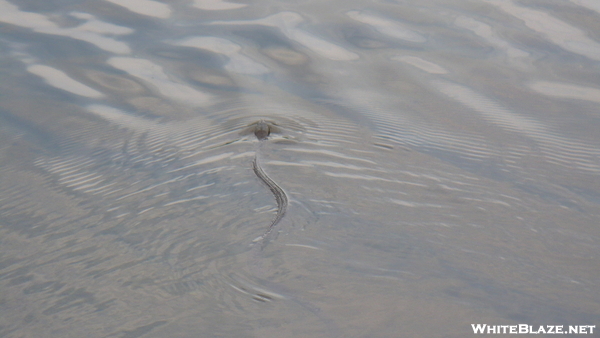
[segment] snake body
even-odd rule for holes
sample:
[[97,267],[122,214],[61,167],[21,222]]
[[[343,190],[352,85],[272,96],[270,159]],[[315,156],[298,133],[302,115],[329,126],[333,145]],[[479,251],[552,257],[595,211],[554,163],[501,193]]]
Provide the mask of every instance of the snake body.
[[258,162],[257,156],[254,157],[253,164],[253,168],[254,172],[258,178],[262,180],[269,188],[273,194],[276,200],[278,209],[276,217],[272,221],[265,233],[260,237],[263,239],[270,234],[270,233],[277,224],[283,217],[287,209],[288,203],[288,199],[286,194],[282,188],[269,177],[263,170],[260,166]]

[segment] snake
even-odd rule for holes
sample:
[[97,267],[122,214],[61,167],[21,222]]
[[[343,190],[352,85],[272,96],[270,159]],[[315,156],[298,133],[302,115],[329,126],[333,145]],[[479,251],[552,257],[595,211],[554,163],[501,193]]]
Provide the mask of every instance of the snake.
[[[284,216],[288,206],[288,198],[284,190],[264,172],[258,160],[258,152],[257,152],[252,163],[253,170],[256,175],[270,190],[274,196],[277,204],[277,213],[275,217],[271,222],[265,233],[254,241],[262,241],[268,236]],[[256,124],[254,133],[258,140],[262,142],[267,139],[271,131],[270,125],[263,120],[259,120]]]
[[[288,205],[288,197],[282,188],[264,172],[259,162],[259,152],[257,150],[252,164],[253,170],[256,175],[270,190],[274,196],[277,203],[277,214],[263,234],[252,242],[263,242],[262,245],[253,248],[251,262],[249,266],[259,284],[267,287],[272,290],[282,289],[284,295],[306,311],[310,312],[323,323],[325,329],[329,336],[334,337],[343,337],[335,322],[321,313],[321,309],[301,299],[285,288],[278,284],[271,282],[264,276],[268,273],[268,269],[263,265],[264,261],[262,254],[265,245],[264,241],[282,219],[286,212]],[[254,125],[254,134],[260,142],[259,149],[263,141],[267,140],[272,130],[277,130],[277,128],[272,126],[263,120],[261,120]],[[263,302],[274,300],[268,293],[255,290],[253,299]]]

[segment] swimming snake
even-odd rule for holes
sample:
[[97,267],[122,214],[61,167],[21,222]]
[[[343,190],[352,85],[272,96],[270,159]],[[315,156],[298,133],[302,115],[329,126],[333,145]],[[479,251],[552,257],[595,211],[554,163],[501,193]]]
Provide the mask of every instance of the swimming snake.
[[[283,217],[287,209],[288,203],[288,199],[285,191],[266,174],[261,167],[258,161],[258,152],[253,159],[253,170],[257,177],[267,185],[273,194],[276,200],[278,209],[276,217],[273,220],[264,234],[257,239],[264,240]],[[256,124],[255,131],[255,136],[261,141],[266,140],[270,133],[270,129],[268,124],[262,120]]]
[[[274,228],[282,219],[288,207],[288,198],[284,190],[276,183],[264,172],[259,163],[259,150],[264,143],[262,141],[266,140],[270,134],[274,127],[263,120],[261,120],[254,125],[254,134],[260,142],[259,149],[256,154],[252,163],[253,170],[256,175],[270,190],[276,199],[277,205],[277,215],[271,222],[267,230],[259,237],[252,242],[262,242],[262,245],[255,246],[252,252],[252,258],[248,264],[259,285],[265,286],[269,289],[275,290],[282,289],[282,287],[276,283],[271,282],[265,276],[270,274],[268,268],[264,266],[265,262],[262,252],[266,244],[264,241]],[[302,308],[315,316],[322,322],[327,333],[332,337],[343,337],[337,325],[329,318],[322,314],[319,308],[295,296],[289,291],[283,293],[291,300]],[[272,300],[268,293],[261,292],[260,290],[255,290],[253,299],[264,302]],[[283,287],[284,291],[287,288]]]

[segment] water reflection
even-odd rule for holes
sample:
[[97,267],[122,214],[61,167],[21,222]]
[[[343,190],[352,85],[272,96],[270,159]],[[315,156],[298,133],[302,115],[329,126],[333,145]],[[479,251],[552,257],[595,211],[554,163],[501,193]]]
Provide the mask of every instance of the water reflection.
[[[183,3],[139,0],[67,3],[0,0],[2,93],[0,104],[0,281],[4,290],[0,319],[1,335],[43,337],[155,337],[228,336],[327,337],[464,336],[472,333],[471,323],[550,325],[594,325],[598,315],[598,219],[600,155],[597,130],[598,6],[582,0],[559,4],[491,0],[480,3],[427,1],[416,4],[393,3],[192,1]],[[289,203],[285,216],[268,230],[281,207],[252,164],[258,159],[264,173],[284,191]],[[254,133],[261,120],[269,125],[269,137],[259,142]]]
[[285,11],[263,18],[255,20],[233,21],[229,20],[225,22],[212,22],[211,25],[254,25],[278,28],[279,32],[288,39],[298,43],[320,56],[333,61],[345,61],[357,59],[358,55],[340,46],[320,38],[303,30],[298,28],[305,20],[299,13]]
[[493,0],[488,2],[493,4],[510,14],[523,21],[527,27],[541,34],[547,39],[565,50],[585,56],[598,61],[600,57],[600,44],[588,38],[584,32],[573,26],[556,18],[548,13],[516,5],[512,1],[506,0],[499,1]]
[[120,54],[128,54],[132,52],[127,44],[105,36],[105,34],[114,35],[127,35],[133,33],[133,29],[112,24],[98,20],[92,15],[88,13],[72,12],[67,15],[85,22],[75,27],[61,27],[45,16],[37,13],[22,11],[15,5],[3,0],[0,4],[0,22],[31,29],[35,32],[52,35],[65,36],[70,38],[87,42],[105,51]]
[[224,69],[230,72],[246,74],[264,74],[270,72],[266,67],[239,53],[243,47],[228,40],[212,37],[192,37],[176,43],[176,45],[196,48],[210,51],[219,54],[223,54],[229,59]]
[[168,5],[164,3],[156,1],[150,0],[105,0],[116,5],[121,6],[129,10],[138,14],[164,19],[170,18],[172,11]]

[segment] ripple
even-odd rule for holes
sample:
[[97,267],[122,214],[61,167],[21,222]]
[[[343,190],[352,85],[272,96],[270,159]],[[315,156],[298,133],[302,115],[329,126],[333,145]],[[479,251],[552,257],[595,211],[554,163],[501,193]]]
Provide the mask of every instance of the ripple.
[[132,29],[104,22],[97,19],[91,14],[78,12],[72,12],[71,15],[86,21],[86,22],[77,27],[71,28],[62,28],[50,20],[47,16],[37,13],[21,11],[18,7],[4,0],[0,0],[0,22],[6,23],[22,27],[29,28],[36,32],[52,35],[65,36],[92,44],[101,49],[110,52],[120,54],[127,54],[131,53],[131,49],[127,44],[105,36],[102,34],[121,35],[127,35],[133,33]]
[[198,37],[189,37],[174,43],[175,45],[189,47],[210,51],[214,53],[226,55],[230,60],[224,66],[225,70],[236,73],[247,74],[265,74],[270,71],[265,66],[246,56],[241,53],[242,47],[238,44],[226,39],[205,36],[203,37],[196,36]]
[[217,10],[215,11],[224,10],[230,10],[242,8],[248,6],[247,4],[239,3],[234,3],[222,0],[194,0],[193,6],[200,9],[205,10]]
[[554,97],[583,100],[600,103],[600,89],[591,87],[575,85],[574,84],[557,82],[543,81],[536,81],[529,84],[529,87],[533,90],[541,94]]
[[299,14],[295,12],[285,11],[260,19],[241,21],[214,21],[210,25],[261,25],[269,27],[276,27],[289,39],[298,43],[324,58],[335,61],[344,61],[355,60],[359,58],[358,54],[350,51],[334,43],[309,33],[297,27],[306,20]]
[[409,29],[397,22],[380,16],[359,11],[350,11],[345,14],[355,20],[369,25],[373,27],[381,33],[390,37],[411,42],[422,43],[426,42],[427,40],[424,36],[410,29]]
[[306,55],[298,52],[289,48],[281,47],[269,47],[262,49],[262,52],[271,58],[279,62],[292,66],[296,66],[303,65],[308,63],[309,59]]
[[431,74],[446,74],[449,72],[442,67],[432,62],[423,59],[418,57],[410,56],[402,55],[404,56],[395,56],[391,58],[392,60],[401,61],[411,65],[417,68],[427,72]]
[[124,71],[158,89],[161,94],[169,98],[195,106],[207,106],[212,99],[212,95],[197,90],[185,84],[176,82],[164,72],[163,67],[151,61],[146,59],[123,57],[112,57],[106,62],[111,66]]
[[48,84],[56,88],[64,90],[76,95],[93,98],[97,98],[104,97],[104,94],[71,78],[65,73],[55,68],[39,64],[37,65],[32,65],[27,67],[28,71],[43,78]]
[[146,90],[136,82],[126,78],[126,77],[109,73],[91,70],[86,70],[84,75],[94,82],[109,90],[113,91],[117,91],[122,93],[133,94],[141,94]]
[[594,60],[600,60],[600,43],[589,38],[582,30],[563,21],[545,12],[517,5],[511,1],[505,0],[487,0],[486,2],[498,7],[517,18],[521,19],[527,27],[541,34],[548,40],[568,51],[585,56]]
[[460,16],[455,19],[454,24],[459,27],[467,29],[484,39],[491,45],[505,52],[508,57],[513,58],[523,58],[527,57],[531,54],[520,49],[516,48],[506,41],[498,36],[493,30],[492,26],[469,17],[465,16]]
[[150,0],[105,0],[122,7],[126,8],[131,11],[138,14],[164,19],[169,18],[172,12],[169,5],[165,4],[161,2]]
[[572,140],[556,133],[542,123],[506,109],[496,102],[466,87],[438,80],[436,84],[441,92],[480,113],[485,119],[505,129],[515,132],[522,133],[540,143],[540,147],[545,157],[553,163],[568,167],[574,167],[584,171],[600,172],[600,152],[594,147],[577,140]]

